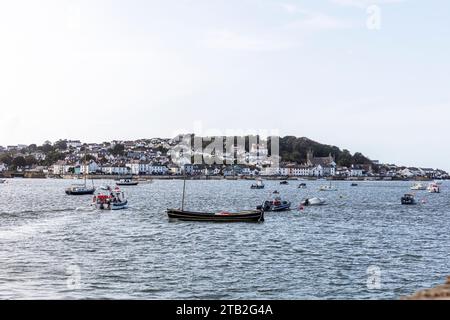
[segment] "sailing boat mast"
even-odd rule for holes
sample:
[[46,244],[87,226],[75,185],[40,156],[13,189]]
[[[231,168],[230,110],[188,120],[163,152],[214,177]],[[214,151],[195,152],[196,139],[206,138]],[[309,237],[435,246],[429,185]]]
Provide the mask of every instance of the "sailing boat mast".
[[183,187],[182,202],[181,210],[184,211],[185,194],[186,184],[186,175],[184,175],[183,183]]
[[87,148],[85,145],[84,149],[85,147],[84,164],[84,186],[87,187],[87,177],[86,173],[87,169],[86,163],[87,155]]

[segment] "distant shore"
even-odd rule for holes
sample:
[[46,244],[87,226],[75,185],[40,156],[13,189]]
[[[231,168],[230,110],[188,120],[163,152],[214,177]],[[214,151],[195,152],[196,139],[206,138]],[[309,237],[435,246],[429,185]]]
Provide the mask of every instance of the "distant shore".
[[[254,180],[258,178],[269,181],[273,180],[278,181],[288,180],[295,181],[315,181],[320,180],[343,181],[419,181],[426,182],[435,180],[436,179],[424,178],[407,178],[377,177],[304,177],[282,176],[213,176],[201,175],[187,176],[185,177],[181,175],[133,175],[132,178],[140,181],[157,180],[181,180],[185,178],[188,180]],[[52,179],[67,179],[76,180],[85,178],[81,175],[51,175],[43,173],[29,172],[8,172],[0,174],[0,178],[7,178]],[[125,176],[113,175],[88,175],[86,179],[93,180],[107,180],[118,179]]]

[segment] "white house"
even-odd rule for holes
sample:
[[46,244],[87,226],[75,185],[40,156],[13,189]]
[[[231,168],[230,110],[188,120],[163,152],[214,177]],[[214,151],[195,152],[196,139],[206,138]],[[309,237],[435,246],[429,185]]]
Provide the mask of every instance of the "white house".
[[94,161],[90,161],[89,164],[82,164],[80,167],[80,172],[83,174],[88,174],[95,173],[98,171],[100,171],[100,166]]
[[68,164],[66,161],[62,160],[58,160],[53,166],[53,174],[60,174],[58,175],[68,174],[72,171],[75,166],[74,164]]
[[136,160],[135,160],[126,164],[125,166],[129,168],[131,172],[131,174],[135,175],[139,175],[142,171],[141,170],[141,162]]
[[320,177],[324,176],[324,171],[322,166],[321,165],[317,165],[317,166],[311,169],[311,172],[313,176]]
[[356,167],[352,167],[350,170],[350,176],[353,177],[362,177],[364,174],[364,170],[362,168]]
[[410,178],[414,176],[414,174],[409,168],[405,168],[405,169],[399,171],[399,174],[404,177]]
[[131,174],[131,169],[125,166],[121,165],[108,165],[102,167],[101,170],[103,173],[113,175],[127,175]]

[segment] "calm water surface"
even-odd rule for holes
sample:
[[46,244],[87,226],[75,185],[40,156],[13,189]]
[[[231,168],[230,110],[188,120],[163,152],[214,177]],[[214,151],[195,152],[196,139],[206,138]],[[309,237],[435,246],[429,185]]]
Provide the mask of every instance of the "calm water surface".
[[[426,202],[416,206],[400,206],[400,197],[409,190],[410,182],[363,182],[352,188],[348,182],[337,182],[338,192],[316,192],[321,182],[307,182],[309,189],[297,189],[298,181],[284,187],[274,181],[266,182],[266,190],[250,190],[251,181],[188,181],[186,207],[195,210],[229,210],[250,209],[261,203],[275,189],[297,206],[304,197],[318,195],[327,199],[329,205],[282,213],[267,213],[263,224],[217,224],[182,222],[170,222],[164,212],[167,207],[180,207],[182,181],[157,181],[125,189],[130,201],[129,210],[100,213],[89,208],[91,196],[73,197],[64,195],[64,189],[72,182],[67,180],[29,180],[13,179],[0,186],[0,299],[77,299],[81,298],[180,299],[395,299],[423,288],[441,284],[450,272],[450,196],[450,183],[444,183],[441,194],[429,194],[424,191],[417,192],[417,199]],[[367,270],[371,265],[381,269],[381,289],[369,290]]]

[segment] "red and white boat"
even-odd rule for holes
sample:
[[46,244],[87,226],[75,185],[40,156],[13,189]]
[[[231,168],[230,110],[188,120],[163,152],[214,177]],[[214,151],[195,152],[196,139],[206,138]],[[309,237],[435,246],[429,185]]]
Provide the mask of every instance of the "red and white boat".
[[93,206],[100,210],[120,210],[128,208],[128,202],[123,191],[121,191],[119,187],[112,189],[109,187],[101,187],[97,193],[93,198]]

